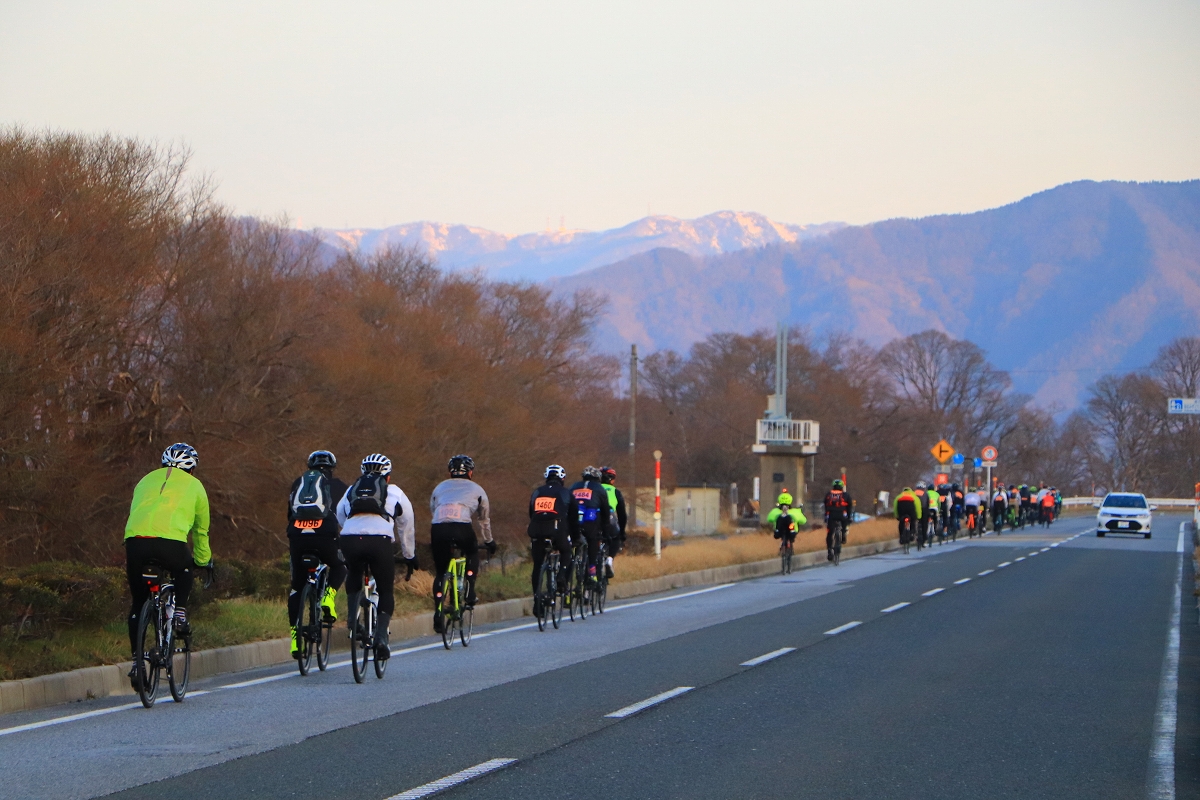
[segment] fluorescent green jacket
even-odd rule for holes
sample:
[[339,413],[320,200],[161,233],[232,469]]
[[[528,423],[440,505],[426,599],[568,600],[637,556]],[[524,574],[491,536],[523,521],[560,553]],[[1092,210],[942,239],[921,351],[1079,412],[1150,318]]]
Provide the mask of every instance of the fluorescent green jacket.
[[[788,512],[798,526],[807,524],[807,520],[802,510],[797,507],[791,507]],[[782,511],[779,507],[775,507],[769,513],[767,519],[768,526],[773,528]]]
[[208,498],[202,483],[196,478],[182,470],[174,468],[161,468],[146,475],[135,487],[124,538],[139,537],[163,538],[186,543],[190,533],[193,538],[193,561],[199,565],[207,565],[212,558],[209,542],[210,514]]

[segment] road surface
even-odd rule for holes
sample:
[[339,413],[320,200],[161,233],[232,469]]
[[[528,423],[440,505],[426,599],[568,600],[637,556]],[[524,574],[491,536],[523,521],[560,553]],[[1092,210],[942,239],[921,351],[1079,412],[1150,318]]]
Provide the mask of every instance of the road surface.
[[602,797],[622,798],[895,797],[1200,797],[1200,634],[1179,515],[1158,515],[1153,539],[1080,536],[1091,519],[1068,518],[1053,527],[935,548],[918,555],[887,554],[780,576],[614,604],[605,615],[541,634],[530,624],[494,625],[464,650],[426,640],[400,645],[384,680],[355,685],[345,665],[303,679],[280,667],[198,682],[185,704],[160,703],[150,711],[113,699],[0,717],[0,797],[88,798],[283,797],[376,799],[425,796],[445,785],[444,798]]

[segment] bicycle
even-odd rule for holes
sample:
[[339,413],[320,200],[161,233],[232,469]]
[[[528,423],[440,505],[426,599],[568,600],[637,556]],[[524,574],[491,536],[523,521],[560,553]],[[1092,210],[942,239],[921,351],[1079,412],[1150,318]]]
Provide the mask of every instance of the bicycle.
[[587,614],[586,603],[590,600],[586,584],[587,574],[587,543],[585,537],[580,536],[580,541],[573,543],[572,556],[572,573],[567,604],[571,620],[575,620],[577,615],[580,620],[585,619]]
[[608,580],[606,567],[608,550],[606,541],[602,538],[600,542],[597,570],[596,583],[590,592],[590,599],[591,613],[595,615],[604,612],[607,595]]
[[902,518],[901,517],[899,538],[904,554],[909,554],[913,537],[913,518],[907,516]]
[[466,599],[468,591],[466,558],[462,556],[458,546],[454,544],[451,551],[452,556],[447,570],[442,577],[441,590],[437,603],[437,610],[443,621],[442,641],[446,650],[451,649],[456,627],[463,647],[469,646],[473,625],[473,609],[468,607]]
[[[139,698],[146,709],[152,707],[156,699],[161,673],[166,670],[171,697],[176,702],[182,702],[186,694],[190,675],[191,633],[181,636],[176,635],[173,622],[175,603],[173,583],[163,580],[165,574],[169,579],[169,571],[161,564],[150,562],[145,565],[142,576],[149,585],[150,595],[141,608],[137,633],[135,659]],[[211,575],[204,584],[206,588],[212,585]]]
[[301,564],[307,570],[308,578],[301,591],[299,618],[296,622],[296,636],[299,649],[298,667],[301,675],[305,676],[310,673],[313,654],[316,653],[319,671],[325,671],[328,665],[328,658],[332,636],[332,620],[328,619],[321,605],[328,583],[328,568],[316,555],[306,554],[301,557]]
[[362,684],[367,674],[367,662],[372,661],[377,679],[382,679],[386,670],[388,659],[378,659],[376,651],[377,646],[376,637],[378,622],[378,608],[379,598],[375,580],[367,570],[364,574],[364,590],[360,592],[350,633],[351,661],[353,676],[356,683]]
[[550,621],[554,629],[559,629],[563,610],[559,595],[563,594],[558,585],[558,577],[560,566],[560,556],[554,548],[553,541],[545,538],[545,557],[539,571],[537,582],[537,590],[534,596],[534,614],[537,620],[539,631],[545,631],[546,622]]
[[784,537],[780,545],[781,565],[781,574],[786,575],[791,574],[792,570],[792,559],[794,551],[794,540]]
[[832,550],[832,559],[831,563],[836,566],[840,563],[840,556],[843,544],[845,540],[845,533],[846,525],[845,521],[834,521],[827,524],[827,549]]

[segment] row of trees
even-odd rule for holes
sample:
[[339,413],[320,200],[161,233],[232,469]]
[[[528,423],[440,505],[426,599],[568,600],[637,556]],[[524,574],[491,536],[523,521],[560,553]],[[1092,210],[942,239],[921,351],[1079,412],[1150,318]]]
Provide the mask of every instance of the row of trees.
[[[621,363],[594,350],[588,337],[604,303],[588,294],[558,300],[539,287],[486,281],[476,274],[444,273],[422,252],[398,249],[367,257],[349,253],[332,257],[315,242],[279,224],[236,217],[214,201],[209,183],[188,178],[186,153],[129,140],[7,130],[0,135],[0,565],[69,558],[95,563],[120,562],[122,530],[132,488],[170,442],[185,440],[197,446],[213,509],[216,552],[258,559],[283,553],[286,489],[313,448],[332,448],[350,475],[363,455],[380,450],[394,459],[396,479],[415,501],[419,526],[428,522],[425,500],[454,452],[471,452],[492,499],[499,535],[522,541],[527,491],[550,461],[577,471],[589,463],[627,464],[628,400],[620,386]],[[1028,403],[977,346],[930,330],[875,349],[844,336],[815,341],[799,329],[790,333],[790,410],[823,424],[815,478],[820,487],[844,465],[860,499],[930,473],[927,447],[943,435],[967,452],[991,442],[1003,447],[1007,480],[1048,480],[1071,492],[1090,491],[1093,484],[1187,495],[1200,465],[1200,430],[1194,421],[1165,416],[1165,396],[1195,396],[1200,378],[1200,341],[1179,339],[1145,371],[1097,381],[1086,406],[1061,423]],[[758,466],[750,450],[754,424],[773,385],[773,336],[714,334],[683,355],[665,350],[643,360],[638,410],[640,477],[651,475],[653,449],[666,451],[666,482],[748,485]]]

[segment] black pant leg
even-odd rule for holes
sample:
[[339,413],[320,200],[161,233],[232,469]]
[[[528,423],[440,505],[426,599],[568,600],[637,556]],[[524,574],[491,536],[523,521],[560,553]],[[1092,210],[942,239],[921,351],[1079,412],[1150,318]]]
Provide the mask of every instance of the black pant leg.
[[379,613],[391,616],[394,611],[394,588],[395,568],[393,542],[385,536],[370,537],[379,540],[371,544],[370,568],[376,582],[376,587],[379,598]]

